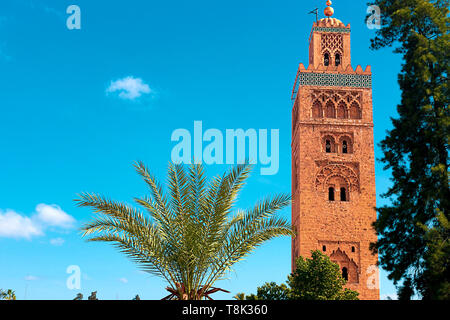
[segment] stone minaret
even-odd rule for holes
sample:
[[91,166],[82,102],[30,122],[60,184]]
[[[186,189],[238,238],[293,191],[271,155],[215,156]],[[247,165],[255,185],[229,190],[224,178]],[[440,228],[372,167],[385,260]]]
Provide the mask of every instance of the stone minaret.
[[312,250],[319,250],[326,254],[339,265],[343,276],[348,280],[347,287],[360,293],[360,299],[379,299],[377,257],[369,249],[370,243],[377,240],[372,224],[376,219],[376,201],[373,134],[372,79],[370,65],[364,70],[359,66],[354,70],[351,65],[350,25],[345,26],[340,20],[332,17],[334,11],[329,0],[325,12],[326,18],[314,22],[309,41],[309,65],[306,69],[302,63],[299,67],[292,96],[294,102],[292,116],[292,193],[293,197],[292,214],[292,224],[296,227],[297,234],[292,243],[292,268],[298,255],[309,257]]

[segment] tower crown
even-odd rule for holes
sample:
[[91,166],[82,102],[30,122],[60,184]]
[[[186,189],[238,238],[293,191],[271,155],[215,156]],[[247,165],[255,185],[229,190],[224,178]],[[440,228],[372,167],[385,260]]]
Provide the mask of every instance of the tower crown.
[[333,66],[337,67],[341,66],[345,70],[349,64],[351,66],[351,50],[350,46],[351,40],[351,32],[350,23],[346,26],[342,21],[336,18],[328,17],[313,23],[313,25],[310,37],[309,52],[309,63],[317,68],[321,65],[325,67]]
[[370,66],[365,67],[365,71],[359,64],[354,70],[351,64],[351,29],[350,24],[345,25],[341,20],[333,17],[334,11],[331,7],[331,1],[328,1],[325,11],[326,18],[323,18],[313,23],[309,40],[309,65],[307,68],[301,63],[298,70],[292,94],[291,99],[295,100],[300,86],[317,86],[367,88],[371,88],[372,84],[372,75]]

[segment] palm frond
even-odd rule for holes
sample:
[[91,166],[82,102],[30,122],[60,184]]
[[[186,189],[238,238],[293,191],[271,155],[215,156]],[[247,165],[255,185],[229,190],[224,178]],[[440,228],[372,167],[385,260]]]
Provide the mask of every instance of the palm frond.
[[111,243],[146,271],[154,275],[164,278],[170,285],[171,298],[179,298],[200,299],[222,289],[213,288],[214,282],[224,277],[234,264],[243,259],[259,246],[270,239],[283,235],[292,235],[291,227],[286,219],[275,216],[276,212],[290,204],[290,195],[283,194],[260,201],[251,209],[231,214],[238,199],[238,195],[249,176],[252,166],[248,164],[238,165],[223,175],[215,177],[207,184],[204,168],[201,164],[193,164],[186,171],[184,165],[170,164],[168,170],[167,193],[142,162],[136,162],[135,168],[149,188],[150,195],[135,199],[136,203],[145,208],[144,212],[123,203],[113,201],[97,194],[82,193],[76,201],[79,207],[91,207],[96,215],[93,220],[82,227],[83,235],[88,241]]

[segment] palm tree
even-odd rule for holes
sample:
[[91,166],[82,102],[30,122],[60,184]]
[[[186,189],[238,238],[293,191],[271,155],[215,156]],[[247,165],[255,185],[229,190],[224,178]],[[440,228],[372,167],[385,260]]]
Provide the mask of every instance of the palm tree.
[[0,300],[16,300],[16,298],[15,291],[9,289],[6,291],[4,291],[0,289]]
[[221,176],[214,177],[207,185],[203,165],[192,164],[188,169],[179,164],[169,164],[168,175],[168,194],[164,192],[163,188],[142,162],[137,162],[134,166],[149,188],[150,197],[135,198],[136,202],[147,210],[148,216],[140,210],[123,203],[113,201],[97,194],[82,193],[77,200],[79,207],[91,207],[97,215],[93,221],[83,226],[83,236],[88,237],[88,241],[111,242],[123,252],[140,265],[143,270],[166,280],[169,285],[166,289],[171,293],[165,299],[191,300],[210,299],[210,295],[218,291],[229,292],[212,286],[215,282],[224,278],[235,263],[243,259],[257,247],[266,241],[282,235],[293,235],[292,226],[283,218],[274,216],[276,212],[290,204],[290,195],[284,194],[262,200],[251,209],[232,213],[238,194],[252,169],[249,164],[237,165]]

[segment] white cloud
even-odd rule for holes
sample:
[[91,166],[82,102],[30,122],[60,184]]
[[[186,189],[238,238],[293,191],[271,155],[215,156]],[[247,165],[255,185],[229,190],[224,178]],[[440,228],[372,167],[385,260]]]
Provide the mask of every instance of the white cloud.
[[149,85],[143,82],[142,78],[135,78],[131,76],[114,81],[111,81],[110,85],[106,91],[108,93],[113,93],[118,92],[119,97],[126,100],[134,100],[141,97],[144,94],[149,94],[153,92]]
[[71,216],[64,212],[59,206],[55,205],[40,204],[36,206],[37,217],[40,221],[46,225],[51,226],[65,228],[69,228],[73,226],[75,219]]
[[120,278],[119,281],[125,284],[128,283],[128,279],[124,278]]
[[54,245],[55,246],[62,246],[64,244],[65,240],[61,238],[55,238],[50,240],[50,244]]
[[0,237],[15,238],[24,238],[29,239],[34,236],[39,236],[43,235],[43,233],[39,225],[38,225],[31,219],[27,217],[21,215],[12,210],[7,210],[4,212],[0,210]]
[[26,275],[28,276],[24,277],[24,280],[29,281],[35,281],[39,280],[39,278],[35,276],[30,275]]
[[63,211],[59,206],[55,205],[40,204],[36,206],[35,213],[30,217],[20,214],[13,210],[8,209],[4,211],[0,209],[0,237],[20,239],[21,238],[30,239],[36,236],[43,236],[45,230],[49,227],[64,229],[68,229],[74,226],[75,220],[74,218]]

